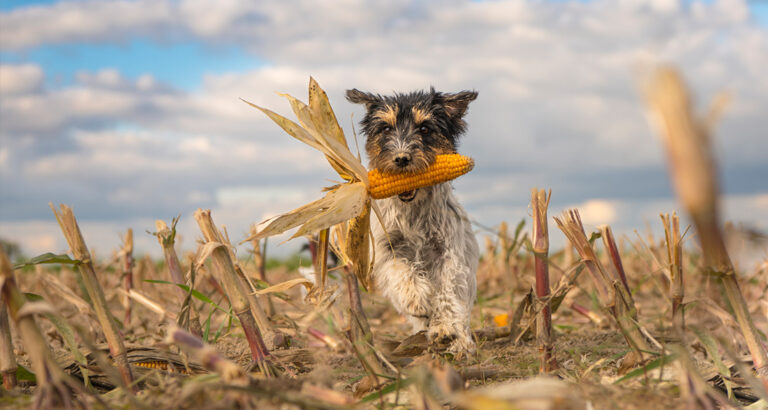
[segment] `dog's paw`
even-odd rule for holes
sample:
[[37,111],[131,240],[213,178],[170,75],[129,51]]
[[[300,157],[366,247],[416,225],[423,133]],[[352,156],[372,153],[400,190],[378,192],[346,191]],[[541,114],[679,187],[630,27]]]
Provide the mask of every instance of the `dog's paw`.
[[453,326],[446,324],[430,324],[427,333],[428,340],[433,343],[447,343],[451,341],[456,338],[457,334],[457,329]]
[[447,324],[433,325],[428,328],[427,337],[430,343],[448,345],[446,351],[452,354],[457,358],[469,356],[475,352],[475,344],[471,336],[466,332],[454,325]]
[[453,339],[449,345],[447,352],[451,353],[457,358],[462,358],[474,354],[476,347],[474,342],[471,337],[459,336]]

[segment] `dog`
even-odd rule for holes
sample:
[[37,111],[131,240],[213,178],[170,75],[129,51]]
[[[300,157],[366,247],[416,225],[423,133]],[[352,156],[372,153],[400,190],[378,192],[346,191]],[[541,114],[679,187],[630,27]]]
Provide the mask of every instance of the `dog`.
[[[475,347],[470,326],[470,315],[476,296],[476,272],[479,260],[479,249],[466,212],[454,196],[451,184],[447,182],[424,188],[420,188],[378,201],[382,219],[374,217],[372,223],[376,260],[373,269],[374,283],[401,314],[406,315],[416,333],[425,329],[431,342],[449,342],[448,351],[460,355],[472,353]],[[366,139],[365,145],[370,167],[393,173],[421,172],[434,162],[436,155],[456,153],[458,139],[466,129],[464,118],[470,102],[476,99],[477,92],[442,93],[431,90],[384,96],[352,89],[345,93],[350,102],[365,105],[366,113],[360,124]]]

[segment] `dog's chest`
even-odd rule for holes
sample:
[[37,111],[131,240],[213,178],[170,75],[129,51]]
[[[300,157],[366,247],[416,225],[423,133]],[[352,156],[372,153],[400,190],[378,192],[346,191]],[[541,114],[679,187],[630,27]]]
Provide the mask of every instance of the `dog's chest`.
[[[437,271],[445,259],[446,255],[459,246],[461,229],[463,221],[458,203],[453,198],[449,190],[440,190],[442,194],[449,197],[430,195],[424,200],[413,203],[402,203],[397,199],[382,201],[382,229],[376,231],[377,252],[383,252],[397,259],[404,260],[418,272],[425,274]],[[378,254],[377,258],[385,255]]]

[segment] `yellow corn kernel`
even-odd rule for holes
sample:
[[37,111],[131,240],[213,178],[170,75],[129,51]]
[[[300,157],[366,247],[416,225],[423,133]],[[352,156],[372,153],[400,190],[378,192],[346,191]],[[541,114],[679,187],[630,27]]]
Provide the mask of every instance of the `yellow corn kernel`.
[[133,363],[135,366],[154,369],[158,369],[167,370],[168,368],[168,363],[164,361],[154,360],[145,360]]
[[436,156],[435,162],[424,171],[419,173],[386,173],[376,169],[369,171],[369,191],[372,198],[381,199],[416,189],[433,185],[454,179],[472,170],[474,162],[471,158],[458,154],[442,154]]

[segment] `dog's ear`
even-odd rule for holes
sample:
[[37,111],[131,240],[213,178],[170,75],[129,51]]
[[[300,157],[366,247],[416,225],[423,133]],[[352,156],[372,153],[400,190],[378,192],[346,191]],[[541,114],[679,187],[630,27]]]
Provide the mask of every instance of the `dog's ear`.
[[476,91],[463,91],[456,93],[448,93],[442,94],[443,100],[443,105],[448,115],[452,118],[458,119],[463,117],[467,110],[469,103],[477,98],[478,94]]
[[369,108],[374,105],[378,103],[382,100],[380,96],[370,93],[361,91],[357,89],[350,89],[346,91],[346,96],[347,100],[353,103],[361,104],[365,104],[366,108]]

